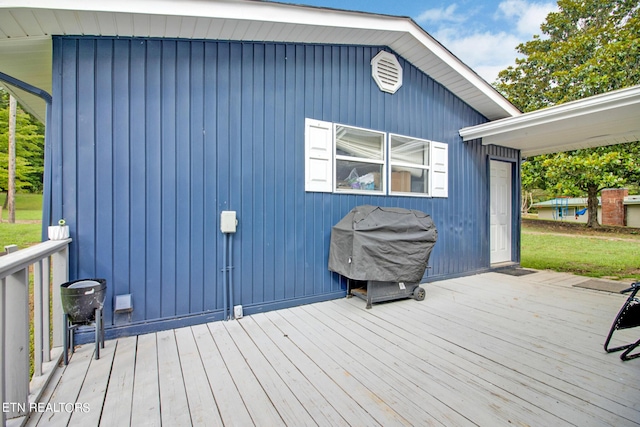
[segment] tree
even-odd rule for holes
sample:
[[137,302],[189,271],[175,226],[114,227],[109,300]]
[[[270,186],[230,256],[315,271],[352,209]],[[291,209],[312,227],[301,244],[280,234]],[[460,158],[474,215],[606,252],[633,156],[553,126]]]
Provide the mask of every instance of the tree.
[[9,219],[9,223],[15,223],[15,193],[16,187],[15,183],[16,173],[16,120],[17,100],[12,96],[10,96],[9,109],[8,142],[8,175],[7,196]]
[[522,179],[521,180],[522,193],[521,212],[527,214],[534,202],[534,195],[537,189],[545,189],[546,185],[546,181],[544,178],[544,170],[540,161],[533,162],[527,160],[522,163],[521,170]]
[[[559,11],[550,13],[541,27],[544,37],[534,36],[532,40],[519,45],[516,50],[524,56],[516,60],[516,65],[500,72],[495,87],[524,112],[531,111],[635,85],[640,83],[640,4],[635,0],[558,0]],[[619,186],[638,181],[637,144],[624,144],[619,146],[580,150],[528,159],[530,171],[537,171],[538,175],[530,179],[523,177],[523,184],[532,181],[544,188],[553,188],[560,194],[585,192],[589,199],[589,226],[597,226],[597,194],[602,188]]]
[[526,112],[619,89],[640,83],[640,6],[636,0],[558,0],[559,11],[550,13],[541,27],[545,39],[535,34],[532,40],[519,45],[516,50],[525,57],[516,59],[516,67],[511,66],[500,72],[496,86],[517,107]]
[[571,196],[576,196],[587,193],[588,199],[587,203],[588,213],[587,227],[598,227],[597,218],[598,201],[597,196],[598,192],[605,188],[621,187],[630,182],[638,182],[640,178],[640,164],[637,157],[640,153],[640,143],[634,143],[580,150],[548,156],[540,156],[539,162],[545,170],[544,175],[546,185],[554,187],[556,194]]
[[[44,163],[44,125],[20,108],[18,108],[16,119],[16,191],[38,192],[42,190]],[[0,89],[0,190],[7,191],[8,146],[9,100],[9,94]]]

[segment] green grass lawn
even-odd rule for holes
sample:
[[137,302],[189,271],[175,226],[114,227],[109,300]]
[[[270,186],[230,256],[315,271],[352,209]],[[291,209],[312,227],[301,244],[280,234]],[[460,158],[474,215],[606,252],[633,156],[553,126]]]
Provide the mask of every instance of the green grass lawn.
[[[8,223],[8,211],[3,208],[2,215],[2,223],[0,223],[0,251],[4,251],[4,246],[15,244],[22,248],[30,246],[41,241],[42,198],[42,194],[16,194],[16,223],[12,224]],[[7,194],[0,194],[0,206],[3,204]]]
[[625,279],[640,279],[640,240],[633,236],[589,235],[577,234],[565,235],[545,233],[538,234],[536,229],[523,227],[521,249],[521,265],[525,267],[558,271],[593,277],[605,277]]
[[4,222],[0,224],[0,251],[4,251],[5,246],[14,244],[21,248],[25,248],[33,245],[33,244],[41,242],[41,223],[24,223],[11,224]]
[[[42,208],[42,194],[18,193],[16,196],[16,210],[17,214],[21,211],[36,211],[41,212]],[[0,204],[4,204],[6,197],[6,193],[0,193]],[[3,210],[3,217],[5,220],[8,216],[8,212],[5,210]]]

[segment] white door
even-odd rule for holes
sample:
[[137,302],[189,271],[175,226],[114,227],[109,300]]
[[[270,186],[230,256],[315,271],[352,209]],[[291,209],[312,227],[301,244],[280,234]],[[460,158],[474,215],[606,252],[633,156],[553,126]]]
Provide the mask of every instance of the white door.
[[512,175],[512,167],[511,163],[491,160],[490,165],[490,260],[491,264],[503,262],[511,261],[512,203],[511,191]]

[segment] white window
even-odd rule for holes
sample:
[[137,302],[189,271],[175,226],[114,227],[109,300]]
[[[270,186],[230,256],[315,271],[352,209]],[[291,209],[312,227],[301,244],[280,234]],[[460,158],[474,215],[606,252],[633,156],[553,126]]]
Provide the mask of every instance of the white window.
[[430,195],[430,141],[392,134],[389,137],[390,153],[389,157],[391,186],[390,186],[391,194],[400,193],[415,193],[425,195]]
[[376,131],[309,119],[305,120],[305,190],[311,192],[335,192],[442,197],[448,197],[448,148],[447,144],[394,134]]
[[384,192],[385,174],[385,133],[339,125],[335,125],[335,190],[340,192],[344,191],[353,192],[369,192],[380,193]]

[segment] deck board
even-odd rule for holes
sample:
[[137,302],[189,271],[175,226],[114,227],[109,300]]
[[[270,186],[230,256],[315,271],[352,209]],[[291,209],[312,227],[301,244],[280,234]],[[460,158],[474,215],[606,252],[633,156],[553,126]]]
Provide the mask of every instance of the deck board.
[[187,397],[184,376],[183,378],[174,330],[161,331],[157,333],[158,362],[158,374],[160,382],[160,404],[161,420],[163,425],[190,425],[191,419]]
[[[630,405],[637,404],[635,397],[639,391],[633,385],[638,380],[638,375],[629,375],[629,370],[637,367],[622,363],[602,351],[603,336],[608,329],[609,320],[599,326],[605,331],[598,334],[582,333],[571,325],[547,321],[543,318],[532,324],[521,326],[519,322],[496,321],[488,322],[483,320],[480,315],[474,317],[472,322],[460,314],[450,315],[451,311],[442,309],[439,305],[436,319],[442,319],[446,315],[446,320],[459,329],[469,330],[464,339],[471,345],[481,345],[482,349],[472,348],[487,354],[494,348],[501,350],[493,358],[515,369],[530,369],[529,375],[533,378],[548,376],[549,384],[564,390],[571,390],[577,396],[591,403],[597,403],[610,411],[614,416],[620,411],[624,412]],[[603,303],[605,295],[581,294],[581,300],[593,306]],[[544,333],[539,333],[538,328],[543,327],[548,323],[555,328],[555,332],[550,327],[546,327]],[[511,334],[503,334],[503,329],[507,329],[519,325]],[[612,364],[611,371],[602,369],[603,364]],[[637,416],[637,409],[628,413],[629,417]],[[482,333],[482,340],[473,341]],[[416,307],[415,310],[424,310],[424,307]],[[474,313],[470,310],[465,314],[469,315]],[[511,356],[503,359],[502,354]],[[576,292],[568,288],[566,292]],[[539,336],[544,336],[546,340],[541,340]],[[530,354],[536,357],[523,357]]]
[[161,420],[160,413],[160,401],[156,337],[156,333],[152,333],[138,336],[136,351],[136,364],[132,400],[131,425],[136,426],[146,426],[151,427],[160,425]]
[[[523,302],[513,301],[515,297],[509,296],[512,302],[507,307],[490,304],[488,297],[480,299],[459,293],[455,295],[456,305],[463,304],[469,309],[464,314],[474,313],[474,327],[499,338],[508,338],[510,342],[543,354],[563,364],[569,361],[581,371],[588,370],[596,376],[603,376],[602,363],[610,361],[611,357],[603,351],[603,324],[607,330],[615,315],[617,310],[600,315],[592,307],[603,307],[607,305],[621,305],[620,295],[592,291],[579,294],[583,304],[589,303],[591,307],[585,314],[567,316],[561,321],[544,313],[548,308],[547,304],[536,302]],[[458,325],[466,320],[457,314],[453,304],[440,300],[438,306],[431,310],[452,319],[457,319]],[[627,376],[628,364],[619,364],[613,365],[606,371],[607,377],[615,376]],[[640,391],[640,378],[629,377],[627,384],[633,386]],[[630,340],[635,336],[633,331],[620,331],[620,336],[625,336]],[[565,293],[572,294],[575,289],[565,289]],[[481,288],[486,289],[491,284],[483,283]],[[579,347],[571,345],[576,341],[581,342]],[[554,303],[558,300],[558,295],[554,295],[552,299]],[[613,390],[620,388],[617,380]],[[563,327],[558,327],[560,321]],[[628,390],[623,390],[626,396]],[[571,298],[574,303],[576,298]]]
[[260,315],[248,317],[240,323],[242,327],[269,362],[273,368],[303,407],[307,410],[312,419],[319,425],[327,425],[339,427],[348,426],[347,422],[314,385],[312,380],[305,376],[307,369],[300,364],[295,365],[288,356],[286,348],[278,347],[275,342],[271,340],[263,328],[265,323]]
[[220,414],[220,418],[225,426],[252,426],[253,422],[232,377],[227,367],[213,338],[211,331],[207,325],[199,325],[192,328],[207,377],[213,393],[214,401],[209,403],[216,405]]
[[226,327],[222,322],[207,324],[220,351],[222,358],[249,413],[254,424],[265,423],[262,425],[282,425],[283,421],[275,406],[271,402],[269,397],[252,371],[251,367],[247,363],[246,356],[242,354],[235,344]]
[[[331,426],[400,426],[405,425],[470,426],[477,425],[640,426],[640,360],[621,362],[618,354],[605,354],[602,345],[613,319],[627,297],[622,295],[573,287],[587,278],[548,271],[519,277],[490,273],[426,284],[427,298],[421,302],[408,300],[377,304],[369,311],[361,299],[341,299],[249,316],[237,321],[218,322],[108,341],[99,361],[94,360],[92,343],[79,347],[67,367],[61,367],[42,396],[42,402],[77,402],[90,404],[91,412],[34,413],[26,425],[94,425],[111,426],[134,425],[291,426],[308,425]],[[620,332],[621,339],[637,339],[638,329]]]
[[215,406],[210,403],[214,401],[212,391],[204,368],[202,364],[195,339],[190,328],[184,328],[175,330],[176,343],[180,353],[180,362],[189,405],[189,410],[191,417],[191,423],[195,426],[223,426],[219,412]]
[[[132,398],[134,385],[134,374],[137,338],[136,336],[124,338],[117,340],[108,388],[101,414],[100,425],[105,426],[128,425],[131,421]],[[90,348],[94,344],[86,344],[84,348]],[[72,359],[69,364],[70,366],[76,361]]]
[[[69,403],[74,403],[78,401],[77,399],[93,355],[93,346],[83,346],[78,348],[72,357],[75,363],[61,367],[63,374],[55,385],[55,389],[46,403],[50,403],[54,406]],[[51,411],[36,413],[40,416],[38,422],[39,424],[53,427],[60,426],[66,426],[71,418],[71,412],[55,410]]]
[[352,395],[339,386],[325,370],[322,365],[318,365],[313,359],[293,342],[289,335],[290,328],[288,324],[284,324],[284,330],[271,320],[273,313],[265,313],[253,317],[259,322],[260,326],[270,338],[284,353],[304,376],[326,400],[333,409],[338,412],[349,425],[375,425],[375,420],[352,399]]
[[[464,402],[463,410],[458,410],[460,415],[481,425],[500,425],[499,420],[503,420],[504,425],[509,425],[519,414],[526,412],[527,419],[535,421],[538,410],[527,402],[510,395],[508,391],[498,388],[493,384],[480,378],[467,375],[462,375],[459,369],[448,371],[442,368],[442,361],[438,360],[430,361],[423,358],[421,354],[412,354],[406,351],[402,352],[392,351],[388,355],[397,361],[395,369],[407,371],[407,375],[412,375],[417,383],[428,389],[435,399],[449,402],[458,399]],[[381,339],[377,339],[368,357],[371,361],[376,359],[380,360],[386,348],[394,348],[387,345],[379,345]],[[423,425],[427,420],[420,419],[412,421],[414,425]],[[397,379],[391,382],[397,387],[403,380]],[[380,372],[387,374],[382,366],[375,369]],[[502,401],[502,405],[497,405],[495,401]],[[432,405],[424,405],[431,410]],[[485,408],[481,412],[477,408]],[[405,395],[410,395],[403,390]],[[413,413],[417,412],[414,408]]]
[[391,402],[385,401],[374,391],[367,386],[367,381],[363,382],[353,374],[352,368],[359,369],[363,364],[347,366],[347,360],[335,360],[335,356],[325,351],[327,343],[321,335],[312,333],[301,324],[303,319],[296,315],[297,309],[267,313],[275,324],[307,355],[318,365],[322,367],[324,371],[338,386],[342,388],[361,409],[360,415],[368,414],[379,424],[383,426],[390,425],[411,425],[411,423],[407,420],[390,405]]
[[100,408],[103,406],[110,378],[111,368],[115,354],[116,342],[114,341],[105,342],[105,348],[100,349],[100,358],[96,360],[92,358],[85,378],[82,385],[77,401],[87,405],[86,410],[75,411],[71,414],[70,425],[95,426],[99,425],[101,412],[96,410],[91,411],[91,408]]
[[[472,423],[433,395],[433,388],[445,389],[451,399],[456,391],[448,384],[420,375],[420,370],[424,363],[419,357],[406,353],[401,355],[394,351],[386,351],[390,342],[383,341],[383,337],[375,334],[367,328],[357,328],[352,324],[346,326],[336,319],[345,318],[336,312],[336,317],[324,315],[323,311],[312,305],[303,308],[314,317],[311,322],[305,323],[306,327],[313,328],[312,322],[322,323],[336,333],[330,334],[333,342],[323,342],[333,354],[337,355],[349,368],[351,375],[358,375],[363,383],[369,383],[372,391],[392,385],[393,394],[388,392],[380,398],[392,402],[413,425],[438,425],[445,421],[445,425],[463,425]],[[429,393],[424,385],[429,382]],[[316,329],[320,337],[320,329]],[[366,359],[366,364],[362,363]]]
[[564,402],[560,397],[560,393],[540,385],[528,378],[506,369],[502,366],[475,353],[461,353],[451,342],[435,338],[416,340],[416,336],[410,331],[389,331],[383,321],[375,317],[371,319],[364,320],[357,314],[344,309],[338,305],[334,306],[336,313],[345,316],[360,327],[352,326],[359,334],[363,334],[361,322],[371,322],[377,325],[376,334],[388,341],[390,346],[400,346],[415,357],[427,363],[434,358],[438,368],[459,379],[476,382],[482,384],[489,384],[505,393],[512,394],[520,399],[540,405],[552,404],[559,407],[564,407],[563,413],[569,412],[571,420],[578,421],[586,417],[585,423],[579,425],[590,425],[591,418],[583,415],[583,411],[574,408],[574,402]]
[[311,426],[317,425],[305,408],[301,405],[297,397],[290,389],[287,384],[278,374],[271,365],[265,356],[246,333],[239,322],[228,322],[225,326],[240,352],[244,355],[245,360],[251,368],[252,373],[256,378],[267,395],[284,423],[288,425]]
[[[484,374],[486,369],[490,369],[484,361],[496,361],[497,375],[506,379],[514,375],[520,384],[518,389],[518,383],[503,386],[506,391],[519,393],[526,392],[530,401],[540,401],[545,394],[550,395],[550,399],[542,400],[541,407],[557,406],[557,399],[569,399],[574,407],[568,408],[573,414],[572,419],[584,412],[584,399],[593,399],[598,403],[598,395],[576,387],[570,371],[573,367],[556,364],[543,352],[536,352],[534,360],[541,362],[532,364],[528,348],[508,342],[500,333],[488,335],[478,326],[475,318],[470,318],[472,311],[465,312],[467,317],[456,322],[450,320],[451,315],[445,311],[436,315],[431,314],[425,304],[419,305],[407,304],[405,316],[397,320],[397,311],[379,305],[375,315],[381,317],[380,328],[385,329],[384,323],[396,324],[397,328],[393,328],[393,333],[402,335],[402,326],[412,322],[412,316],[419,317],[423,322],[419,331],[414,330],[405,336],[407,342],[397,344],[405,348],[411,345],[411,339],[418,343],[429,343],[424,346],[424,351],[433,351],[441,345],[445,353],[441,353],[442,361],[455,355],[463,356],[475,364],[482,362],[478,369],[469,369]],[[458,360],[453,367],[452,374],[460,376],[467,365],[464,361]],[[617,410],[624,411],[629,408],[604,399],[601,404],[616,405]],[[614,414],[607,414],[613,423],[618,417]],[[539,390],[531,396],[529,387]],[[443,370],[445,362],[437,362]],[[572,399],[573,394],[577,394],[578,399]],[[629,397],[633,398],[636,393],[631,393]],[[556,371],[565,374],[560,377]],[[494,377],[490,382],[497,383]],[[603,425],[601,421],[594,425]],[[566,417],[562,411],[561,417]],[[633,417],[633,411],[628,415]],[[438,341],[437,336],[443,338]],[[443,330],[448,332],[442,335]]]

